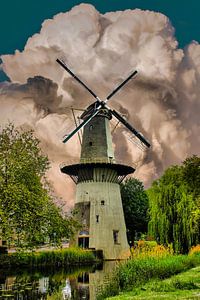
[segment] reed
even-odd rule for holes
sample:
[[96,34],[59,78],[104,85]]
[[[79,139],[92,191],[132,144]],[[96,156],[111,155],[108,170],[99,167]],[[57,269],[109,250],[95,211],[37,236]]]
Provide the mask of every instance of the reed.
[[168,255],[170,256],[158,257],[143,257],[129,260],[125,264],[121,264],[118,268],[117,273],[119,280],[119,285],[121,290],[129,290],[144,283],[153,278],[163,279],[187,270],[199,264],[200,263],[200,259],[194,256],[180,255],[176,256]]
[[88,250],[84,250],[77,248],[67,248],[69,249],[55,250],[51,251],[31,252],[21,252],[5,254],[1,254],[0,259],[0,267],[8,267],[27,266],[31,267],[50,266],[56,266],[75,265],[79,264],[79,265],[92,263],[97,261],[97,260],[93,252]]

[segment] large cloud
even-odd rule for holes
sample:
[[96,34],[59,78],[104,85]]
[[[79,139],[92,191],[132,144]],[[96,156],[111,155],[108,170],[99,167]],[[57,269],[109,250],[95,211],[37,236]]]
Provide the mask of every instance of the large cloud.
[[57,57],[64,58],[68,64],[102,99],[135,68],[140,72],[136,79],[131,81],[110,101],[110,105],[123,112],[127,113],[128,120],[152,142],[152,148],[146,154],[140,151],[124,136],[124,141],[117,139],[117,134],[123,130],[120,126],[115,133],[114,138],[117,158],[124,160],[129,159],[130,163],[137,162],[138,167],[135,174],[147,185],[163,171],[168,165],[179,163],[185,159],[188,155],[199,154],[200,139],[198,134],[200,129],[199,107],[200,85],[200,46],[197,42],[193,42],[184,50],[178,48],[178,44],[174,36],[174,30],[168,18],[160,13],[138,10],[130,10],[107,13],[102,16],[92,5],[82,4],[65,13],[58,14],[51,20],[46,20],[42,25],[41,31],[30,38],[22,52],[16,51],[14,55],[2,55],[2,66],[12,83],[1,84],[1,110],[0,114],[2,123],[9,119],[15,123],[33,128],[42,141],[43,148],[48,154],[53,163],[53,167],[49,175],[54,184],[57,193],[72,202],[73,194],[69,181],[58,172],[59,163],[72,158],[77,158],[80,148],[78,141],[75,137],[65,146],[61,143],[58,137],[66,127],[72,128],[72,118],[67,109],[71,106],[84,108],[94,99],[79,85],[55,62]]

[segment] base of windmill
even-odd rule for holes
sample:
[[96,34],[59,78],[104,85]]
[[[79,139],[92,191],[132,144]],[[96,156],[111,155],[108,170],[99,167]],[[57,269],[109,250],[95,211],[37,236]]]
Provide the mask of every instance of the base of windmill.
[[126,175],[134,172],[133,168],[129,166],[113,163],[103,163],[98,162],[94,163],[82,163],[74,165],[70,165],[60,168],[62,172],[71,176],[77,185],[75,206],[76,216],[77,219],[81,225],[81,227],[74,237],[74,239],[70,241],[70,246],[78,246],[86,249],[97,250],[102,250],[104,259],[106,260],[127,259],[130,255],[130,248],[127,241],[126,233],[126,229],[123,212],[120,190],[120,183]]

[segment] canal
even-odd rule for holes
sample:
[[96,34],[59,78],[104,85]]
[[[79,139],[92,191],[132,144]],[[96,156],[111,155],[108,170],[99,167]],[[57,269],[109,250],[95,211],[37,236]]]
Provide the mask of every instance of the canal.
[[49,268],[33,270],[24,269],[14,270],[6,270],[0,271],[0,299],[7,300],[7,299],[20,300],[61,300],[72,299],[77,300],[81,299],[88,300],[95,300],[97,294],[101,289],[109,280],[116,265],[116,262],[112,261],[108,261],[99,265],[83,267],[67,267],[58,269]]

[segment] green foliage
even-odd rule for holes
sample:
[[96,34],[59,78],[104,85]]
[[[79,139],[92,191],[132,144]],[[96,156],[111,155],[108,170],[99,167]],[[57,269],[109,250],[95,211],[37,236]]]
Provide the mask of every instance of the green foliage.
[[183,163],[183,179],[187,184],[188,189],[190,193],[194,195],[195,199],[196,198],[200,196],[200,157],[193,155],[193,156],[186,159]]
[[128,241],[132,241],[136,238],[140,238],[141,233],[146,233],[147,231],[148,217],[147,218],[148,202],[148,198],[145,191],[144,190],[143,184],[139,180],[134,178],[130,178],[130,179],[125,180],[125,182],[121,184],[121,191],[122,201],[125,219],[127,229]]
[[150,217],[149,228],[149,235],[155,238],[159,243],[167,245],[172,243],[173,247],[176,252],[187,253],[191,246],[197,243],[200,237],[199,230],[200,219],[199,198],[200,161],[198,157],[194,156],[185,160],[182,166],[174,166],[167,169],[161,178],[153,183],[151,188],[147,192],[149,200],[149,213]]
[[199,274],[200,268],[199,266],[180,273],[169,278],[163,280],[157,279],[153,279],[139,287],[134,287],[132,291],[127,292],[123,291],[120,296],[113,297],[108,299],[124,300],[125,299],[138,299],[136,300],[143,299],[164,299],[168,300],[175,299],[198,299],[200,290],[200,279]]
[[96,290],[97,300],[108,299],[106,298],[111,297],[119,294],[120,290],[118,277],[116,275],[112,277],[114,278],[109,278],[105,279],[102,285],[98,286],[98,288]]
[[18,248],[27,247],[31,248],[41,243],[46,239],[50,239],[56,243],[59,243],[62,237],[69,237],[72,233],[74,224],[72,219],[67,219],[62,217],[60,209],[55,206],[50,195],[49,186],[45,178],[45,173],[49,167],[49,162],[47,157],[41,153],[39,146],[39,140],[35,138],[32,131],[24,132],[16,129],[11,123],[0,131],[0,230],[0,238],[7,240],[8,244],[16,245]]
[[25,266],[29,267],[50,266],[61,266],[79,264],[85,264],[97,261],[92,251],[83,250],[78,248],[66,248],[68,249],[56,250],[52,251],[30,252],[19,252],[15,253],[3,254],[0,257],[0,267],[5,267],[7,268],[12,267],[16,267],[20,266],[21,267]]
[[[121,291],[127,291],[132,290],[137,287],[143,286],[147,282],[153,279],[161,279],[168,278],[175,274],[185,271],[192,268],[200,263],[200,257],[182,255],[176,256],[172,256],[158,257],[140,257],[129,260],[125,263],[120,264],[114,273],[110,283],[105,286],[100,293],[97,298],[98,300],[103,299],[109,296],[114,295],[114,290],[116,296]],[[114,285],[115,288],[110,295],[110,291]]]

